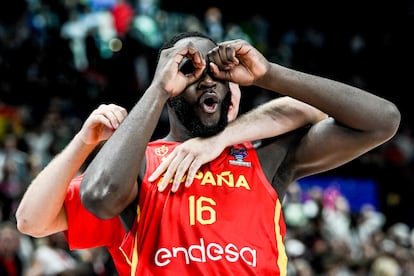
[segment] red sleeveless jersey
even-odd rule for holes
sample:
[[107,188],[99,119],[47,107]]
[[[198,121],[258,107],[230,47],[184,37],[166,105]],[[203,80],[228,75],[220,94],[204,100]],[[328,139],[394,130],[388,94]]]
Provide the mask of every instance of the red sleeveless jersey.
[[70,249],[72,250],[99,247],[106,247],[112,258],[115,266],[120,276],[129,275],[131,266],[126,257],[121,250],[120,246],[125,237],[126,233],[119,217],[105,220],[97,217],[85,209],[80,199],[79,190],[83,175],[83,174],[74,178],[71,182],[67,192],[64,205],[66,212],[68,224],[68,230],[64,232]]
[[228,148],[215,160],[201,167],[189,189],[182,186],[175,194],[170,191],[158,192],[157,185],[160,179],[150,184],[147,179],[160,163],[180,143],[157,140],[149,144],[146,153],[147,170],[140,189],[136,223],[123,242],[122,249],[132,265],[132,275],[286,275],[287,259],[284,246],[285,224],[283,219],[281,203],[277,194],[264,175],[254,148],[250,142]]

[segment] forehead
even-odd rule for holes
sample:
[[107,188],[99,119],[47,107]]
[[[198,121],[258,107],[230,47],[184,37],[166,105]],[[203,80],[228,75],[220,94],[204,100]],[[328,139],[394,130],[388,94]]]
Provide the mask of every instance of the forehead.
[[199,37],[187,37],[177,41],[175,45],[179,46],[180,45],[186,45],[190,42],[192,42],[194,46],[194,48],[202,54],[206,55],[208,52],[216,46],[211,40],[205,38]]

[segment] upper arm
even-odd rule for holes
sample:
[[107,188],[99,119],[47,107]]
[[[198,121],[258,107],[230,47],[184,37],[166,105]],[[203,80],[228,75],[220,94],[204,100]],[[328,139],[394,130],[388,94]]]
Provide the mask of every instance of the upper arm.
[[382,140],[376,137],[374,133],[357,130],[339,124],[331,117],[314,124],[302,138],[291,153],[291,165],[293,169],[293,178],[298,179],[303,177],[332,169],[344,164],[358,157],[381,144]]
[[312,175],[333,169],[346,163],[360,156],[379,145],[384,141],[384,137],[377,137],[376,133],[360,131],[338,124],[333,118],[329,117],[315,124],[269,140],[261,145],[257,151],[264,171],[267,177],[280,196],[283,197],[287,187],[290,183],[306,176]]

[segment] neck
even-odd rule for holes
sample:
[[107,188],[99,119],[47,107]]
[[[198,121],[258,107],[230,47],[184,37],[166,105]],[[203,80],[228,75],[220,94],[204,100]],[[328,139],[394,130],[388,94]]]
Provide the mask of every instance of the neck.
[[183,142],[187,140],[192,138],[189,134],[187,130],[181,131],[174,131],[174,129],[171,129],[169,133],[163,139],[163,140],[168,141]]

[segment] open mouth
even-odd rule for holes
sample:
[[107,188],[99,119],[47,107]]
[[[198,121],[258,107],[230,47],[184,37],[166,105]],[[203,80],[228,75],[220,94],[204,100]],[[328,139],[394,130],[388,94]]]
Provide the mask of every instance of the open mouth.
[[199,104],[203,111],[207,113],[213,113],[217,110],[218,106],[219,100],[217,96],[214,92],[206,92],[200,97]]

